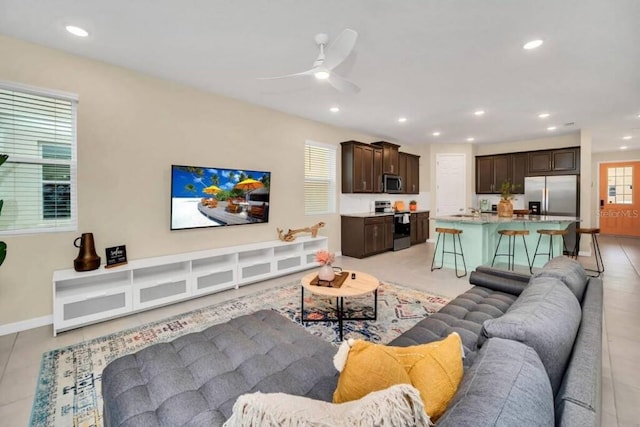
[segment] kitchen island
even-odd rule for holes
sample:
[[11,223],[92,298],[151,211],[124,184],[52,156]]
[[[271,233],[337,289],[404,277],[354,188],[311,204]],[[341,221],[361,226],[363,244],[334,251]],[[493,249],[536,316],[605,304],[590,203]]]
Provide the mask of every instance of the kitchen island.
[[[563,216],[527,215],[521,217],[517,216],[506,218],[484,213],[477,215],[462,215],[442,216],[431,218],[436,227],[460,229],[464,232],[460,235],[467,270],[471,271],[480,265],[491,265],[499,237],[498,230],[509,229],[515,230],[520,229],[529,230],[529,235],[525,239],[530,258],[532,260],[539,236],[537,229],[563,230],[573,223],[579,222],[580,218]],[[515,270],[522,271],[528,268],[527,256],[524,249],[521,236],[517,236],[515,250]],[[553,252],[558,255],[563,254],[563,247],[561,239],[555,237]],[[444,268],[454,268],[454,260],[452,254],[445,254],[444,261]],[[534,267],[542,267],[548,260],[548,256],[539,256],[535,260]],[[540,246],[539,252],[548,252],[548,236],[543,236]],[[501,241],[499,253],[508,253],[508,240],[506,236]],[[507,257],[497,257],[495,266],[507,267]],[[439,265],[442,254],[442,244],[443,236],[437,249],[436,262]],[[453,250],[450,236],[447,240],[447,250]]]

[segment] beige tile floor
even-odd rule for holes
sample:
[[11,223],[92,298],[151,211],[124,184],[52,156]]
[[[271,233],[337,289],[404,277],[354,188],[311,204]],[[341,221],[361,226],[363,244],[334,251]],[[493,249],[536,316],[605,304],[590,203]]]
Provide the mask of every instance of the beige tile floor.
[[[602,426],[640,426],[640,339],[640,239],[600,237],[606,268],[604,279],[604,307],[602,401]],[[189,301],[70,331],[53,338],[51,327],[43,327],[0,337],[0,426],[23,426],[28,424],[41,355],[45,351],[57,348],[160,319],[225,300],[249,294],[257,290],[293,281],[305,274],[300,273]],[[344,257],[338,259],[335,264],[347,269],[355,269],[369,272],[382,279],[453,298],[469,288],[467,278],[456,279],[451,270],[429,271],[433,244],[423,244],[398,252],[390,252],[360,260]],[[586,266],[593,265],[590,259],[580,259]]]

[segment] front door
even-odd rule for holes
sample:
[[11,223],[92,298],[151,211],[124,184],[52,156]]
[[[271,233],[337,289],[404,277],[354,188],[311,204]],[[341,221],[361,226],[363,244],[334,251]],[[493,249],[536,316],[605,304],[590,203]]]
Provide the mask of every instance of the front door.
[[601,234],[632,236],[640,236],[640,190],[640,162],[626,162],[604,163],[600,164],[599,178],[600,182],[599,196],[599,221]]

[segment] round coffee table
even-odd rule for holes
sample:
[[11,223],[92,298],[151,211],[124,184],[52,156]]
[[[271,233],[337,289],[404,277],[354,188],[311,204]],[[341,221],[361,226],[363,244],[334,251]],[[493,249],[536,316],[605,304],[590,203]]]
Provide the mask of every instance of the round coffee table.
[[[336,320],[339,326],[339,338],[341,342],[343,338],[343,320],[377,320],[377,291],[380,283],[378,279],[371,275],[358,271],[350,271],[348,276],[340,288],[335,288],[328,286],[323,286],[311,285],[311,281],[317,276],[317,270],[304,276],[301,280],[301,322],[315,322],[334,321],[331,319],[309,319],[304,317],[304,293],[305,289],[315,295],[336,298]],[[374,313],[373,317],[353,317],[349,316],[345,317],[344,302],[344,298],[365,295],[373,292],[374,301],[373,304]],[[352,277],[355,272],[355,278]]]

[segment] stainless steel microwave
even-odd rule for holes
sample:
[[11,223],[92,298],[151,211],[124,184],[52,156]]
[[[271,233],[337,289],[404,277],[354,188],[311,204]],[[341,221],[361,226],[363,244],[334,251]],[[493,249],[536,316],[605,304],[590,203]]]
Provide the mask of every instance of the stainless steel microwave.
[[385,193],[401,193],[403,190],[402,179],[399,175],[383,174],[383,188]]

